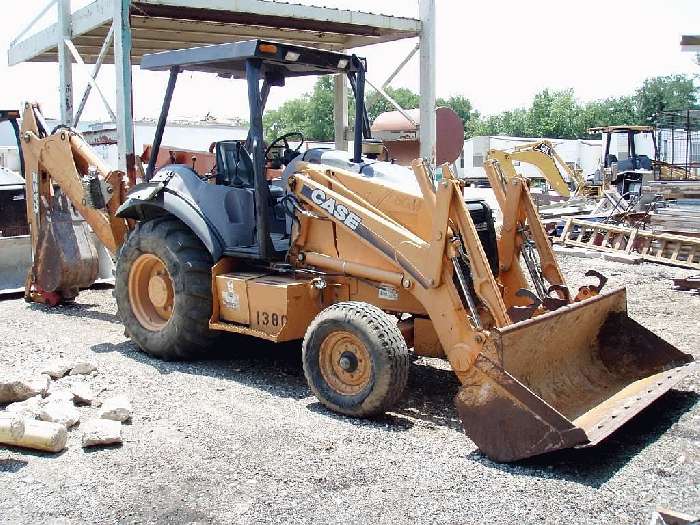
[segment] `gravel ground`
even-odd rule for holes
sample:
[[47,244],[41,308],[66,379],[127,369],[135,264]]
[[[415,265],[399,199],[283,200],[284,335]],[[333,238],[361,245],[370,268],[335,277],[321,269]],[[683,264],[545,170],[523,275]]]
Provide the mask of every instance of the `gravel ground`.
[[[186,522],[219,523],[283,522],[384,523],[427,522],[450,523],[645,523],[657,505],[700,514],[700,374],[691,376],[597,448],[565,451],[508,465],[494,463],[479,453],[461,429],[451,400],[459,385],[442,361],[419,359],[412,365],[408,393],[396,411],[377,421],[359,421],[329,413],[310,394],[303,376],[298,345],[277,346],[230,338],[217,351],[217,359],[192,363],[166,363],[146,356],[122,335],[110,289],[82,292],[76,305],[51,309],[14,300],[0,302],[0,372],[35,369],[56,356],[95,361],[100,373],[87,381],[102,397],[124,392],[132,399],[135,413],[131,424],[124,427],[124,445],[87,451],[81,449],[79,428],[70,432],[69,448],[61,454],[33,453],[16,448],[0,448],[0,523],[175,523]],[[627,285],[631,315],[679,348],[700,358],[700,294],[672,290],[670,278],[693,272],[649,264],[637,266],[559,256],[570,283],[581,283],[585,269],[594,266],[610,277],[610,285]],[[83,420],[98,409],[81,407]]]

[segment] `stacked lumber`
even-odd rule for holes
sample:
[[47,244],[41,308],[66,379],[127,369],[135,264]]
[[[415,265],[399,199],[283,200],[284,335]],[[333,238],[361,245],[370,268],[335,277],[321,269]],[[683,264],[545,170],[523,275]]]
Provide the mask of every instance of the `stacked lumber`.
[[659,208],[650,214],[651,222],[650,220],[651,227],[654,232],[665,233],[674,233],[696,237],[700,236],[700,205],[685,204],[683,200],[678,203],[671,204],[663,208]]
[[700,181],[651,181],[643,185],[643,194],[661,195],[665,200],[680,199],[695,199],[700,198]]
[[589,199],[576,197],[568,200],[546,205],[538,206],[538,210],[540,217],[545,220],[575,215],[587,215],[592,213],[597,202]]

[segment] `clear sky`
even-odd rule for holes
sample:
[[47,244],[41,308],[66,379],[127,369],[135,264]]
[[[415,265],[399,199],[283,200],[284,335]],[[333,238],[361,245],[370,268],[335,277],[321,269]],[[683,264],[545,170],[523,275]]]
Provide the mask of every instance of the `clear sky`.
[[[528,104],[535,93],[544,88],[574,88],[579,99],[586,100],[632,93],[646,77],[679,73],[700,75],[700,67],[692,61],[692,54],[680,52],[681,34],[700,34],[700,0],[539,0],[535,3],[516,0],[437,0],[437,92],[439,96],[463,94],[483,113],[490,114]],[[56,64],[25,64],[7,67],[7,49],[10,41],[38,13],[48,0],[0,0],[4,29],[0,35],[0,107],[16,107],[26,99],[40,101],[47,116],[58,116],[58,69]],[[185,74],[178,82],[172,108],[172,116],[201,118],[208,112],[218,117],[247,116],[247,104],[243,82],[220,79],[201,74]],[[134,108],[136,118],[157,116],[166,80],[165,74],[139,71],[134,67]],[[381,82],[414,46],[416,41],[408,40],[360,49],[356,52],[369,58],[369,78]],[[388,13],[397,16],[418,16],[417,0],[296,0],[301,3]],[[270,108],[310,89],[312,80],[297,79],[289,82],[286,88],[272,91]],[[417,55],[391,85],[418,90],[418,63]],[[105,66],[98,80],[110,101],[114,102],[114,74],[112,66]],[[106,119],[107,115],[94,93],[85,113],[85,119]],[[77,104],[85,85],[89,66],[84,69],[75,65],[74,76]],[[73,9],[88,4],[89,0],[73,0]],[[37,27],[46,26],[55,15],[47,15]]]

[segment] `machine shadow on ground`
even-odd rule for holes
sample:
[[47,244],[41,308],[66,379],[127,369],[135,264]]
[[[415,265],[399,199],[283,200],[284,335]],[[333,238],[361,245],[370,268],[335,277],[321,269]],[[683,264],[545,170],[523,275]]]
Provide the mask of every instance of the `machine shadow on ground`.
[[[564,450],[509,464],[499,464],[489,459],[477,450],[467,453],[466,459],[511,474],[562,479],[598,488],[612,477],[644,448],[652,444],[671,428],[681,416],[696,404],[700,396],[693,392],[671,390],[599,445],[589,448]],[[118,352],[126,357],[155,368],[162,374],[176,372],[203,375],[230,381],[260,389],[279,397],[302,399],[312,395],[308,387],[303,373],[299,342],[276,344],[241,336],[225,335],[206,360],[185,362],[163,361],[145,354],[131,341],[98,344],[91,347],[95,353]],[[460,385],[451,370],[439,368],[416,360],[411,366],[406,394],[400,404],[390,413],[382,417],[370,420],[355,419],[334,413],[317,402],[308,405],[308,409],[354,426],[372,426],[391,432],[404,431],[412,428],[416,419],[431,425],[447,427],[461,433],[462,429],[453,402]]]
[[72,303],[62,304],[52,307],[47,306],[39,303],[28,303],[27,308],[33,311],[51,315],[60,315],[78,318],[86,318],[94,320],[108,322],[114,324],[121,324],[120,320],[116,314],[104,312],[96,309],[100,307],[96,304],[86,303]]
[[[28,461],[9,458],[2,458],[0,461],[0,473],[16,473],[28,465]],[[20,450],[24,452],[24,448]]]
[[[119,343],[102,343],[91,346],[92,351],[99,353],[117,352],[140,363],[153,367],[161,374],[169,374],[175,372],[209,376],[261,389],[275,396],[291,398],[299,400],[311,396],[302,368],[300,342],[273,343],[238,335],[223,334],[222,340],[211,350],[206,360],[180,362],[159,360],[143,352],[130,339]],[[340,415],[328,410],[319,403],[309,404],[309,410],[318,411],[353,425],[374,425],[391,430],[404,430],[413,426],[413,420],[418,419],[435,425],[446,426],[457,430],[461,429],[452,401],[459,385],[453,373],[449,370],[440,369],[412,362],[406,394],[400,404],[388,415],[370,420],[361,420]]]
[[601,443],[593,447],[563,450],[523,460],[509,464],[503,464],[492,461],[477,450],[468,455],[468,459],[511,474],[561,479],[586,485],[598,489],[645,448],[653,444],[676,424],[683,414],[693,408],[700,398],[700,394],[690,391],[670,390]]

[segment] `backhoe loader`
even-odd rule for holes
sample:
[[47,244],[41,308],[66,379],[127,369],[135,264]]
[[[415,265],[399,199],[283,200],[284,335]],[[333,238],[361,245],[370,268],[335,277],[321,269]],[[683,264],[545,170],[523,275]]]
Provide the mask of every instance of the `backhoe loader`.
[[601,197],[601,187],[589,186],[580,170],[572,168],[558,155],[552,142],[545,140],[519,145],[509,151],[492,149],[487,152],[484,166],[487,171],[495,166],[501,171],[503,176],[509,179],[518,176],[514,166],[514,162],[523,162],[536,167],[559,195],[566,197],[571,197],[571,190],[563,177],[563,172],[567,175],[575,188],[573,193],[574,197]]
[[[595,445],[692,371],[692,359],[627,316],[625,289],[603,291],[604,277],[596,273],[573,294],[565,282],[522,178],[490,175],[505,221],[498,237],[489,208],[482,202],[464,200],[461,184],[446,164],[440,179],[419,159],[409,168],[365,157],[362,146],[370,137],[364,105],[365,61],[357,56],[259,40],[144,55],[141,69],[171,72],[145,179],[124,193],[130,183],[89,156],[77,134],[65,129],[42,138],[29,106],[22,126],[30,198],[61,207],[63,193],[116,255],[116,307],[129,335],[144,351],[166,360],[202,356],[220,332],[231,332],[276,342],[302,340],[303,369],[311,391],[330,410],[355,417],[371,417],[393,409],[406,387],[411,353],[447,359],[462,385],[454,401],[467,434],[486,455],[498,461],[511,461],[564,448]],[[200,71],[247,80],[251,130],[246,141],[221,141],[215,145],[216,168],[201,174],[190,165],[155,165],[173,91],[181,71]],[[286,76],[346,74],[355,97],[355,126],[352,153],[316,148],[301,152],[302,134],[285,135],[264,146],[262,116],[270,87],[283,85]],[[73,294],[85,282],[71,274],[50,290],[41,278],[46,253],[39,242],[28,284],[30,292]],[[61,248],[78,238],[76,229],[56,230],[54,238],[70,232],[53,245]],[[41,240],[51,213],[42,216],[33,226]]]

